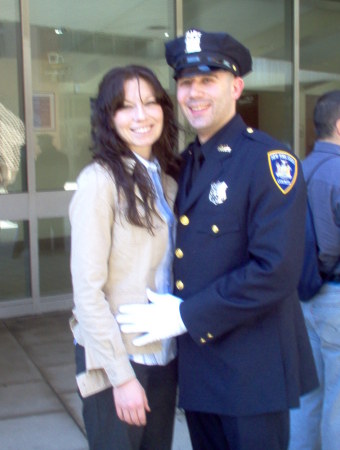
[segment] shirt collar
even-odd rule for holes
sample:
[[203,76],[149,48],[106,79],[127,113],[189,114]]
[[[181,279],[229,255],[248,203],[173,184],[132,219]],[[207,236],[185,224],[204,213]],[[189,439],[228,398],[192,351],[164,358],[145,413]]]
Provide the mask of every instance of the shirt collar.
[[137,159],[144,165],[147,170],[150,170],[154,172],[160,172],[160,166],[158,161],[157,158],[155,158],[151,161],[146,159],[142,157],[137,153],[135,152],[133,152]]
[[336,155],[340,155],[340,146],[326,141],[319,141],[319,140],[315,142],[313,151],[325,153],[331,153]]
[[235,114],[232,119],[212,136],[208,141],[203,144],[200,143],[197,137],[194,142],[194,147],[199,147],[205,159],[207,159],[211,154],[211,149],[215,147],[215,149],[222,140],[224,144],[229,144],[232,148],[236,137],[238,137],[241,130],[247,128],[243,120],[239,114]]

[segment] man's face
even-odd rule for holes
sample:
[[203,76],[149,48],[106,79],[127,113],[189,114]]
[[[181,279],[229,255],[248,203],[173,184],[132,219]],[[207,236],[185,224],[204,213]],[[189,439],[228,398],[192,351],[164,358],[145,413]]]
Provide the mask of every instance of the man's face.
[[177,98],[180,106],[184,114],[191,125],[196,131],[199,139],[202,144],[209,139],[220,129],[229,122],[236,112],[236,101],[241,95],[244,85],[242,78],[236,77],[227,71],[220,70],[204,75],[197,75],[179,78],[177,82]]

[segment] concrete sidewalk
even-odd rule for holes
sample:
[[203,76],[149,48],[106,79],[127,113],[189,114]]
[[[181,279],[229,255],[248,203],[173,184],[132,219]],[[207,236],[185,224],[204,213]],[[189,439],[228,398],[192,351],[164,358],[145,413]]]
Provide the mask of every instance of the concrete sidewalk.
[[[0,321],[0,450],[88,450],[81,414],[81,402],[77,394],[74,376],[75,371],[72,338],[68,325],[69,312],[30,317],[9,319]],[[172,450],[192,450],[183,413],[177,409],[173,445]]]

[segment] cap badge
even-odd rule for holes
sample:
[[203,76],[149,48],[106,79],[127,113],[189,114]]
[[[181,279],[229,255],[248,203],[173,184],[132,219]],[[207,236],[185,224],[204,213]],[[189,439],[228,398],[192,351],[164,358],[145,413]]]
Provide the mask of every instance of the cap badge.
[[211,184],[211,186],[209,194],[209,200],[215,205],[219,205],[223,203],[227,200],[227,191],[228,185],[224,182],[218,181],[216,182]]
[[278,188],[280,189],[283,194],[287,194],[293,187],[296,181],[298,172],[298,166],[296,158],[288,152],[281,150],[275,150],[268,152],[268,159],[270,172],[273,179]]
[[202,33],[196,30],[190,30],[186,32],[185,37],[185,47],[186,45],[185,52],[188,53],[194,53],[201,52],[200,42]]
[[232,150],[230,146],[228,145],[219,145],[217,148],[218,152],[227,153],[231,153]]

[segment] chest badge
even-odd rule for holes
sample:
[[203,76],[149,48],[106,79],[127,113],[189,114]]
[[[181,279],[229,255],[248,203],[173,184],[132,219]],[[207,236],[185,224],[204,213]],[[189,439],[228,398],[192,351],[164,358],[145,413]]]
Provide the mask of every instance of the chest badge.
[[275,150],[268,152],[268,159],[270,172],[273,179],[275,183],[280,190],[283,194],[287,194],[293,187],[296,181],[298,172],[298,166],[296,158],[288,152],[281,150]]
[[219,205],[223,203],[227,200],[227,191],[228,185],[224,182],[218,181],[216,182],[211,184],[211,186],[209,194],[209,200],[215,205]]

